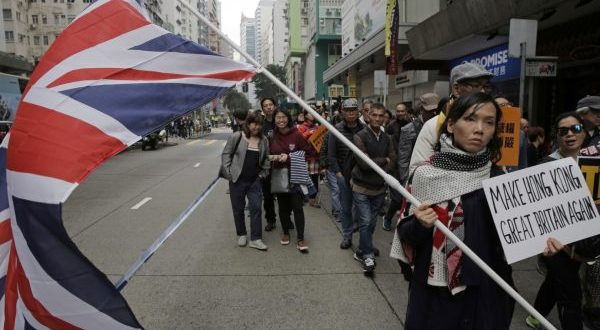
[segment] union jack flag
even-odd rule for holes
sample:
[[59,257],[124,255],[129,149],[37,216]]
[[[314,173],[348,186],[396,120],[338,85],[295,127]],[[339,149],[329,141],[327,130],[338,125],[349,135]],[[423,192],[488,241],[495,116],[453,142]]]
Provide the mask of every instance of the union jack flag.
[[236,83],[254,75],[255,70],[248,65],[224,58],[199,45],[181,38],[151,23],[138,0],[101,0],[93,3],[64,30],[39,63],[22,98],[13,127],[0,148],[0,319],[4,329],[135,329],[141,327],[126,302],[113,285],[77,248],[68,235],[62,222],[62,205],[74,189],[95,169],[106,160],[167,123],[221,95]]

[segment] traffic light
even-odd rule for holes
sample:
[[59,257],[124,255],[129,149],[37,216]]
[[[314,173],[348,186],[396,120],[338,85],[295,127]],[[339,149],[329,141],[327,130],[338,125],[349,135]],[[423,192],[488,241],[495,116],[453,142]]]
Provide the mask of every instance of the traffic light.
[[243,93],[248,93],[248,83],[244,82],[242,85],[242,89]]

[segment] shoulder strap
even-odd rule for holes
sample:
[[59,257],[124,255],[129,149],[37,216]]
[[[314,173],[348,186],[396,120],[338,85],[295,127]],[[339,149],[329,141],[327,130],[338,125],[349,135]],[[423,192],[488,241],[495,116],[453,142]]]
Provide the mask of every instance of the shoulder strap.
[[241,141],[242,137],[242,133],[239,131],[235,133],[239,133],[239,137],[236,142],[233,152],[234,153],[236,152]]

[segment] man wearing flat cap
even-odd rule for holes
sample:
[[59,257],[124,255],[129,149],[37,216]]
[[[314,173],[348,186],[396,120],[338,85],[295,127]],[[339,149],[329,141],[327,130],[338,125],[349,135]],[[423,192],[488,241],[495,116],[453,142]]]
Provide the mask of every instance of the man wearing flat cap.
[[482,66],[474,63],[467,62],[454,67],[451,71],[450,79],[451,87],[451,92],[450,99],[447,103],[445,109],[440,109],[440,114],[425,122],[418,136],[411,156],[409,174],[421,163],[429,159],[433,153],[433,149],[438,140],[438,135],[439,129],[445,119],[445,112],[452,103],[454,99],[467,94],[478,92],[490,92],[490,80],[494,75]]
[[584,148],[592,146],[596,146],[600,145],[600,96],[588,96],[578,100],[576,112],[582,116],[584,127],[588,133],[582,147]]

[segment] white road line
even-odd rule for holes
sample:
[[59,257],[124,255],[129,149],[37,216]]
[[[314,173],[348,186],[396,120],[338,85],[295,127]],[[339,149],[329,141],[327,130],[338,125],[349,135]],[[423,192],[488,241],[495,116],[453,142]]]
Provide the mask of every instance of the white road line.
[[188,146],[190,146],[200,142],[200,140],[196,140],[194,141],[192,141],[185,144]]
[[212,144],[216,142],[218,140],[208,140],[210,141],[206,141],[208,142],[203,145],[206,146],[207,146]]
[[225,146],[227,142],[226,141],[222,143],[223,148]]
[[201,163],[197,163],[192,167],[196,168],[199,167]]
[[143,199],[138,203],[132,207],[131,208],[132,210],[136,210],[138,209],[153,198],[149,197],[147,197]]

